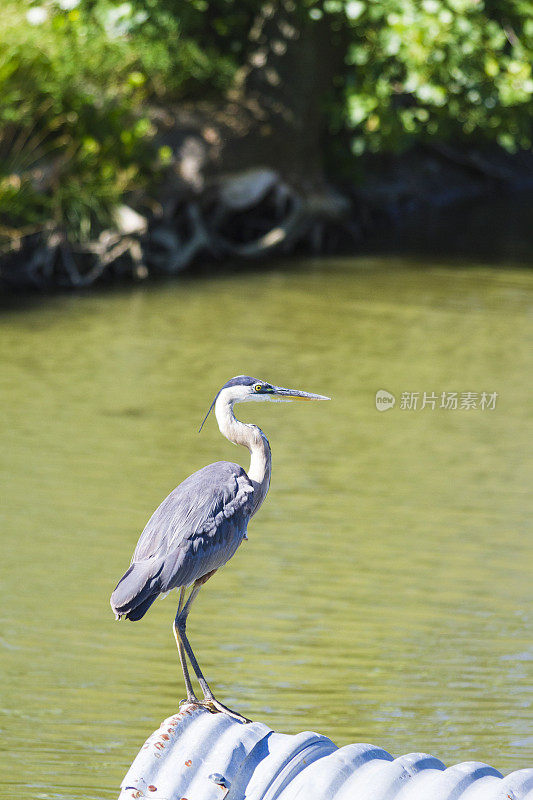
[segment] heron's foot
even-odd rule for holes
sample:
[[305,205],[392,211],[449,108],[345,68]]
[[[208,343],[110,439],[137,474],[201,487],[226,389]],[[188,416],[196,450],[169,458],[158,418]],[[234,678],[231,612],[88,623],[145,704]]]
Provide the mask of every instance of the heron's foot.
[[202,705],[200,701],[193,695],[193,696],[181,700],[178,705],[180,709],[184,708],[189,705],[197,706]]
[[230,709],[219,701],[214,697],[205,697],[203,701],[198,701],[200,705],[213,713],[223,713],[242,723],[250,723],[253,721]]

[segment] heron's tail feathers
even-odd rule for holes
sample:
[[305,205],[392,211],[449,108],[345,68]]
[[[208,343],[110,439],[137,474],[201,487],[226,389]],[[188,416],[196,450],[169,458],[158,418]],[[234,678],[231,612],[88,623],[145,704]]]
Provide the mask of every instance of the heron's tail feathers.
[[133,621],[141,619],[151,605],[157,598],[161,591],[160,574],[163,567],[163,561],[159,559],[150,559],[133,563],[120,580],[111,596],[110,603],[117,619],[124,617]]

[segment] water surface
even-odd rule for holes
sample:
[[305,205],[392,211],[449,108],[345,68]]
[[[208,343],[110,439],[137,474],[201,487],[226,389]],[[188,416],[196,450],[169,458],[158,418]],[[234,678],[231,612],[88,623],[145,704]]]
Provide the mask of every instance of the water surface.
[[[481,759],[506,772],[533,762],[532,709],[532,579],[530,409],[532,279],[526,270],[508,268],[460,267],[378,258],[321,260],[304,266],[280,264],[265,272],[214,277],[77,297],[56,297],[5,310],[0,324],[2,429],[2,600],[0,610],[3,763],[0,794],[25,800],[115,797],[124,773],[146,736],[175,710],[184,693],[171,628],[177,595],[158,601],[141,623],[116,625],[107,601],[152,510],[179,481],[208,462],[226,458],[248,464],[247,454],[223,440],[212,417],[198,437],[197,428],[216,390],[230,376],[245,372],[277,383],[333,396],[331,404],[256,404],[237,407],[244,420],[258,423],[270,438],[274,461],[271,491],[237,555],[201,592],[190,617],[189,635],[208,678],[223,701],[281,731],[319,730],[340,745],[367,740],[398,754],[425,749],[448,762]],[[498,392],[495,409],[401,409],[402,392]],[[378,388],[395,393],[397,406],[383,414],[373,402]]]

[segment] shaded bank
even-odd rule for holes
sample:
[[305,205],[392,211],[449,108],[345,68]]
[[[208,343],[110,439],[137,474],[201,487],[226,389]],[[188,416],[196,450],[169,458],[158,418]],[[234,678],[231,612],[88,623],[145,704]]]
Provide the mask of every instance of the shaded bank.
[[[60,236],[30,236],[0,259],[0,284],[6,289],[29,291],[85,288],[92,285],[145,280],[161,275],[193,274],[225,268],[225,264],[257,267],[269,258],[288,255],[390,253],[480,260],[489,263],[531,264],[533,259],[533,230],[531,226],[532,188],[517,188],[519,181],[507,183],[484,179],[434,184],[436,168],[425,186],[414,188],[398,182],[380,182],[375,189],[353,187],[332,204],[333,213],[326,219],[323,206],[319,217],[313,205],[314,197],[301,199],[273,171],[258,170],[232,178],[202,194],[168,202],[172,210],[166,218],[147,219],[124,206],[119,211],[126,229],[105,232],[97,241],[85,246],[71,243]],[[211,211],[214,190],[229,206],[220,205],[219,217],[204,217],[204,207]],[[340,208],[344,212],[341,225],[335,215]]]
[[[146,123],[154,132],[154,153],[164,154],[164,164],[153,165],[158,179],[149,187],[141,181],[131,188],[126,205],[114,205],[104,230],[96,226],[90,235],[76,237],[60,217],[27,235],[13,231],[0,257],[0,280],[21,287],[82,287],[119,276],[142,279],[156,273],[176,274],[205,260],[250,259],[296,252],[359,252],[368,238],[407,224],[412,215],[515,189],[533,189],[533,155],[524,151],[512,156],[494,144],[466,143],[448,135],[446,126],[434,136],[412,136],[415,145],[401,155],[384,155],[387,140],[378,116],[365,117],[367,134],[374,132],[378,155],[357,150],[357,124],[346,119],[346,92],[355,103],[364,101],[350,95],[350,80],[362,81],[375,66],[360,66],[350,78],[349,65],[353,65],[353,31],[339,11],[339,15],[312,17],[290,0],[260,4],[246,37],[246,54],[228,92],[217,100],[176,103],[170,96],[150,97]],[[405,115],[415,111],[421,103],[414,93],[391,79],[395,95],[383,113],[389,127],[401,129]],[[61,158],[40,163],[29,183],[38,181],[43,195],[64,183]],[[362,42],[367,22],[360,22]]]

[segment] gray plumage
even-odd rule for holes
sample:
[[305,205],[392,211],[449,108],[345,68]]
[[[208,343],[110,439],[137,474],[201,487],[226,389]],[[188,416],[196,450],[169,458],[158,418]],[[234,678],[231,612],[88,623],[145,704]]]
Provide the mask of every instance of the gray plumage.
[[[140,537],[129,567],[111,595],[111,605],[117,619],[140,620],[158,596],[175,588],[180,590],[179,604],[173,627],[189,703],[199,703],[192,686],[187,663],[189,659],[204,695],[203,705],[211,710],[224,712],[243,722],[247,720],[218,701],[212,693],[201,671],[186,635],[186,621],[192,603],[203,583],[233,556],[246,535],[248,523],[264,501],[270,485],[271,467],[271,452],[267,438],[257,426],[243,423],[235,418],[233,408],[236,403],[250,401],[319,400],[330,399],[323,396],[275,386],[248,376],[238,376],[229,380],[217,394],[200,429],[214,407],[220,431],[231,442],[244,446],[250,451],[251,459],[248,473],[237,463],[220,461],[205,467],[184,480],[160,505],[149,520]],[[192,585],[189,597],[185,601],[185,590]]]
[[224,565],[234,554],[246,535],[246,530],[253,506],[252,499],[254,488],[243,468],[236,463],[221,461],[207,466],[191,475],[167,496],[149,520],[140,537],[129,568],[112,594],[111,604],[117,618],[124,617],[134,621],[140,619],[160,594],[182,586],[188,586],[212,571]]

